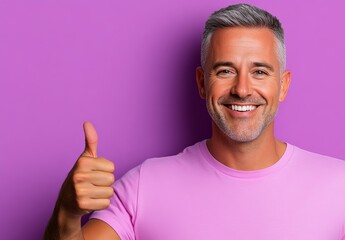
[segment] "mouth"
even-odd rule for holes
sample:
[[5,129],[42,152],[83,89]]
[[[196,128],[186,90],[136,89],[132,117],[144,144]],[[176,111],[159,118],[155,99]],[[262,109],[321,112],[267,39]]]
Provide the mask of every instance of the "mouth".
[[228,104],[223,105],[225,106],[231,110],[239,112],[247,112],[255,110],[258,106],[259,105],[244,105]]

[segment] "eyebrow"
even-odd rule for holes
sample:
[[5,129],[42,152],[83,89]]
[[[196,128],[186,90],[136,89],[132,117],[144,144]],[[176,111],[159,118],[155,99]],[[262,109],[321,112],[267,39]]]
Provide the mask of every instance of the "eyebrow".
[[271,71],[274,72],[274,67],[271,65],[266,63],[260,62],[253,62],[252,64],[256,67],[262,67],[266,68]]
[[[217,62],[213,65],[212,69],[215,70],[219,67],[225,66],[226,67],[235,67],[235,64],[233,62],[227,61],[225,62]],[[252,65],[256,67],[262,67],[266,68],[271,71],[273,72],[274,71],[274,67],[272,65],[262,62],[252,62]]]
[[225,66],[229,67],[233,67],[236,65],[232,62],[217,62],[213,65],[212,69],[214,70],[218,68],[218,67]]

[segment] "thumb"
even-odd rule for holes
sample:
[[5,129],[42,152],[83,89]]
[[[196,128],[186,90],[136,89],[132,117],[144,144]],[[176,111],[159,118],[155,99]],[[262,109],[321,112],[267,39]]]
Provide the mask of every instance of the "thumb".
[[98,138],[96,130],[92,124],[93,123],[86,121],[88,122],[84,122],[83,126],[85,137],[85,149],[83,154],[88,156],[96,158],[97,156],[97,152]]

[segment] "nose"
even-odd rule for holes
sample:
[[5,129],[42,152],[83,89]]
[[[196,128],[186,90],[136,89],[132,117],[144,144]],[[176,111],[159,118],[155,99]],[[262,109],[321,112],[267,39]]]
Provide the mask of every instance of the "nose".
[[252,88],[251,83],[249,77],[247,73],[242,73],[238,74],[235,80],[234,84],[231,89],[231,91],[230,91],[232,95],[236,95],[241,98],[244,98],[252,94]]

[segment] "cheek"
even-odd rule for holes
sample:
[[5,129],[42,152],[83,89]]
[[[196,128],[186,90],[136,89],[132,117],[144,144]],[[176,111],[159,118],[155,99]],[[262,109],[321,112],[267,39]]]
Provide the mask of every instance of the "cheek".
[[273,102],[277,102],[279,101],[280,91],[280,85],[275,81],[268,81],[266,82],[261,82],[257,84],[256,88],[260,95],[264,97],[267,101]]
[[205,86],[207,86],[206,89],[207,96],[212,96],[212,98],[218,98],[225,95],[229,93],[230,91],[229,83],[225,81],[219,81],[213,80],[215,81],[210,80],[208,84]]

